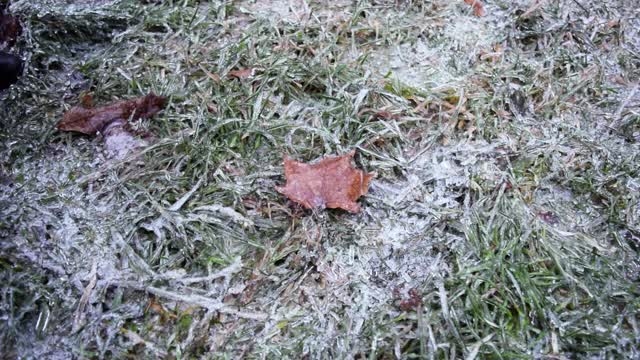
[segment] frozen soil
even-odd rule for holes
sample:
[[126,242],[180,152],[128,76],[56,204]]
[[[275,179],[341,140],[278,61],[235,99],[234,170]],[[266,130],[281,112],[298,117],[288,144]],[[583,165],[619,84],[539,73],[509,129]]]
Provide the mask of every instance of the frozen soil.
[[[640,247],[640,89],[640,14],[632,1],[485,1],[486,17],[477,18],[465,1],[132,1],[20,1],[13,1],[12,10],[24,20],[25,33],[16,50],[27,60],[28,70],[18,84],[0,95],[0,354],[8,358],[416,358],[634,358],[639,356],[638,251]],[[307,161],[355,149],[357,166],[377,173],[358,215],[339,211],[306,211],[288,201],[273,189],[283,183],[282,154]],[[86,92],[99,104],[152,92],[169,97],[169,105],[157,118],[134,125],[154,135],[151,139],[102,139],[57,132],[54,124]],[[247,77],[228,76],[232,70],[252,69]]]

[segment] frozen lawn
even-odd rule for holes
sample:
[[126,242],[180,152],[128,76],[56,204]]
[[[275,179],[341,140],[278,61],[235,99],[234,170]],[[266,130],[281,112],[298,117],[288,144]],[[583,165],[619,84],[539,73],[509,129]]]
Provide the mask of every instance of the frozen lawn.
[[[640,200],[640,13],[635,0],[486,0],[487,16],[478,18],[464,1],[339,0],[279,0],[269,1],[15,0],[11,10],[23,18],[25,31],[16,49],[29,63],[26,75],[0,98],[0,353],[9,358],[219,358],[426,358],[430,359],[487,358],[640,358],[639,298]],[[282,154],[304,162],[346,152],[356,148],[355,166],[377,174],[356,215],[341,211],[304,211],[274,190],[284,183]],[[91,92],[98,104],[145,95],[151,91],[170,98],[164,113],[134,125],[154,135],[141,149],[120,149],[102,139],[58,132],[54,126],[83,93]],[[252,69],[248,77],[229,76],[231,70]]]

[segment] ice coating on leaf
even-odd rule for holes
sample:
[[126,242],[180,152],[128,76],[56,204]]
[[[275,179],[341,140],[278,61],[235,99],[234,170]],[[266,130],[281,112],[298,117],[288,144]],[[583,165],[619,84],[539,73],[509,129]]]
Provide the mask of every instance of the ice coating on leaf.
[[165,97],[155,95],[153,92],[145,96],[134,99],[116,102],[112,104],[96,108],[89,108],[78,106],[71,109],[65,113],[63,118],[58,124],[58,129],[65,131],[79,132],[84,134],[91,135],[103,130],[109,124],[117,120],[123,120],[145,118],[150,118],[158,112],[164,107],[166,101]]

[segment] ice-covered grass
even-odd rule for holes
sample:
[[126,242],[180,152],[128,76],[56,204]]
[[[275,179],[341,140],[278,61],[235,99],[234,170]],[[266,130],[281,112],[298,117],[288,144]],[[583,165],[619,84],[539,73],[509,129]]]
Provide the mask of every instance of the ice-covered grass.
[[[16,86],[0,95],[0,353],[12,358],[293,358],[599,358],[638,357],[638,250],[640,246],[640,90],[640,17],[632,1],[486,1],[487,17],[477,18],[463,1],[133,1],[20,1],[11,8],[24,19],[25,33],[17,49],[28,62],[28,72]],[[273,188],[283,183],[282,154],[306,161],[357,149],[356,166],[378,173],[358,215],[337,211],[308,212],[287,201]],[[114,158],[102,139],[57,132],[54,127],[66,109],[77,104],[82,93],[91,92],[98,104],[152,92],[169,97],[165,112],[136,126],[153,134],[147,146]],[[251,68],[251,76],[237,78],[231,71]]]

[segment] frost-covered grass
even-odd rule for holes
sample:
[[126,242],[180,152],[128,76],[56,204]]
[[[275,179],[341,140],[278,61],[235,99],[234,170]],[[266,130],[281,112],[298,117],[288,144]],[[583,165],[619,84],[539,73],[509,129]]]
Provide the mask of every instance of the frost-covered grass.
[[[172,1],[107,0],[75,1],[14,1],[13,10],[24,18],[25,34],[17,48],[28,63],[27,73],[15,87],[0,95],[0,354],[10,358],[301,358],[591,358],[636,358],[639,354],[638,252],[640,247],[640,89],[640,16],[632,1],[486,1],[487,18],[475,18],[464,1]],[[273,188],[283,183],[282,154],[306,161],[357,149],[356,166],[378,173],[358,215],[336,210],[308,212],[290,203]],[[143,95],[151,91],[170,98],[162,115],[136,125],[154,134],[148,146],[120,160],[107,158],[102,139],[57,132],[54,126],[83,93],[92,92],[97,104]],[[228,75],[231,71],[252,68],[252,76],[239,79]]]

